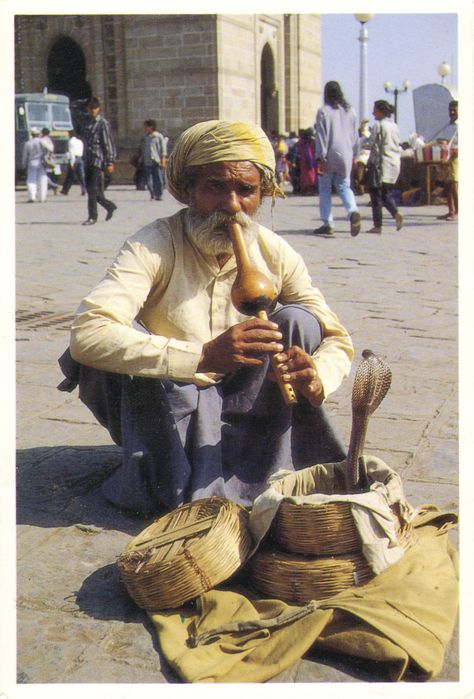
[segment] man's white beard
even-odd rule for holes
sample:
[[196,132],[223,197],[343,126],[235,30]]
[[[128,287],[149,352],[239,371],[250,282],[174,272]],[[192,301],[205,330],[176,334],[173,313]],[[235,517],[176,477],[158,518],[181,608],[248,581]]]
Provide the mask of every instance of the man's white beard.
[[231,254],[233,250],[228,228],[229,223],[234,221],[238,223],[242,226],[246,241],[253,240],[258,229],[258,223],[249,216],[242,212],[231,215],[220,211],[216,211],[207,216],[198,213],[188,208],[187,215],[187,224],[186,228],[188,236],[199,250],[205,254],[213,256],[225,254]]

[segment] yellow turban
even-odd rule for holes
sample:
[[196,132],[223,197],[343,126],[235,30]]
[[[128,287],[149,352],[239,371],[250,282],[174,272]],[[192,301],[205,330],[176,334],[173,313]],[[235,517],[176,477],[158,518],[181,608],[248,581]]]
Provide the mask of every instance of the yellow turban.
[[179,202],[188,203],[188,197],[186,191],[185,171],[191,167],[220,162],[243,161],[250,161],[266,175],[265,180],[270,184],[265,189],[264,194],[284,196],[275,179],[275,158],[272,146],[263,130],[253,123],[212,120],[198,123],[184,131],[178,138],[168,161],[167,168],[167,179],[168,189]]

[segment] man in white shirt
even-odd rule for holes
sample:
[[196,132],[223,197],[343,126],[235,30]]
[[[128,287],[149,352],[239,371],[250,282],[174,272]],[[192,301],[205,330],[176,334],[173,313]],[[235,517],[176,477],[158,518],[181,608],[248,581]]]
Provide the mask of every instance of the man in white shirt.
[[77,138],[74,131],[69,131],[68,152],[68,166],[66,175],[61,192],[64,196],[68,194],[75,178],[78,180],[81,190],[81,195],[86,195],[86,189],[84,167],[83,159],[84,145],[81,139]]
[[22,166],[26,171],[26,178],[28,197],[28,202],[31,203],[38,201],[45,202],[47,197],[47,191],[48,181],[46,171],[44,164],[44,155],[47,148],[47,144],[42,142],[39,129],[34,126],[31,130],[31,137],[24,145],[22,155]]
[[[260,127],[242,122],[209,121],[194,125],[180,136],[168,161],[167,179],[170,192],[189,207],[172,216],[150,223],[126,242],[100,284],[83,300],[72,326],[70,351],[59,360],[67,379],[60,387],[71,391],[79,382],[80,396],[123,449],[123,463],[102,486],[106,497],[117,505],[140,512],[174,508],[193,498],[221,495],[247,505],[265,488],[268,477],[281,468],[296,469],[318,462],[344,459],[342,446],[333,431],[321,405],[348,372],[354,351],[348,334],[312,283],[302,258],[282,238],[252,220],[264,196],[281,194],[275,179],[275,157],[270,143]],[[245,317],[232,305],[230,292],[238,270],[227,227],[233,219],[243,226],[249,257],[256,267],[274,282],[280,305],[269,320]],[[277,353],[283,365],[284,380],[291,384],[299,398],[296,406],[286,406],[268,370],[270,355]]]

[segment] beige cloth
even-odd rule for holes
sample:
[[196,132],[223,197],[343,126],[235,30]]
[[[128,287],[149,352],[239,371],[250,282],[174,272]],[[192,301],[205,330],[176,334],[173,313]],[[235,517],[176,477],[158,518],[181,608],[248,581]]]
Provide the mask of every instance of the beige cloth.
[[[73,322],[70,347],[73,358],[82,364],[108,371],[140,376],[169,379],[204,385],[213,384],[220,376],[196,372],[203,344],[232,326],[247,319],[235,309],[231,301],[231,288],[237,272],[234,255],[220,269],[214,257],[206,256],[196,249],[185,233],[186,209],[168,218],[160,219],[145,227],[126,242],[102,281],[82,302]],[[257,235],[248,248],[251,262],[272,280],[277,290],[279,302],[301,304],[317,317],[322,327],[323,339],[313,358],[324,388],[325,397],[336,390],[349,371],[353,352],[352,342],[347,332],[325,302],[323,295],[313,285],[303,259],[282,238],[260,225]],[[131,326],[136,317],[152,334],[147,335]]]
[[457,520],[456,515],[440,513],[434,506],[423,506],[415,521],[418,540],[401,560],[364,586],[351,588],[329,599],[300,607],[290,606],[277,600],[258,600],[247,591],[238,592],[214,590],[200,596],[198,606],[153,613],[149,615],[156,630],[160,647],[169,665],[185,682],[264,682],[293,664],[313,647],[377,662],[392,680],[403,680],[410,669],[422,680],[433,678],[442,670],[445,650],[453,632],[458,605],[457,555],[449,543],[447,533]]
[[295,472],[281,471],[273,475],[267,489],[255,499],[250,515],[249,525],[255,542],[257,546],[269,529],[280,504],[284,499],[296,504],[315,504],[345,502],[350,503],[354,521],[362,542],[362,552],[374,573],[378,574],[398,561],[404,555],[404,550],[399,544],[394,519],[389,506],[398,502],[403,521],[408,522],[414,517],[414,511],[405,499],[401,478],[380,459],[376,457],[363,457],[370,485],[368,492],[357,494],[341,494],[337,492],[337,484],[345,468],[345,463],[317,465]]

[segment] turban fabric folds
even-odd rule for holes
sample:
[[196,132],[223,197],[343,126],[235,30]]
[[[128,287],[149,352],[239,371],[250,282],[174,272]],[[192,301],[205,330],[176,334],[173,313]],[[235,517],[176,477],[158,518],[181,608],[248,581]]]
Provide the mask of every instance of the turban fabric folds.
[[188,203],[185,172],[189,168],[219,162],[248,161],[254,163],[257,168],[264,173],[269,184],[264,194],[284,196],[275,180],[275,158],[273,148],[264,131],[257,125],[247,122],[234,122],[218,120],[213,120],[198,123],[184,131],[178,138],[167,163],[167,179],[168,189],[179,202]]

